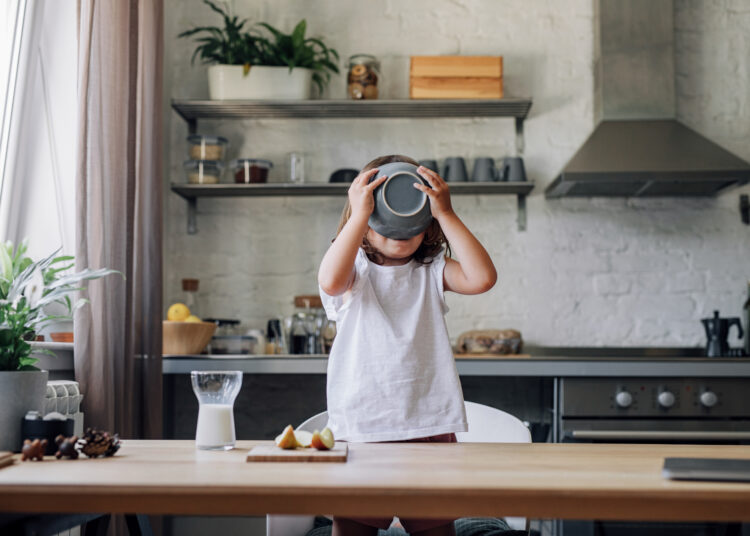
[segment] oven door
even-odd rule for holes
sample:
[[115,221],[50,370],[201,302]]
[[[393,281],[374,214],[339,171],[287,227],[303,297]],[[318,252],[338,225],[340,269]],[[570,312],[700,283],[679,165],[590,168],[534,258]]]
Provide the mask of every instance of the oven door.
[[716,419],[710,420],[692,419],[588,419],[562,417],[560,424],[560,434],[561,442],[598,443],[649,443],[672,444],[750,444],[750,419]]
[[[647,419],[564,419],[560,421],[560,442],[595,443],[723,444],[750,444],[750,420],[720,420],[710,421],[697,419],[681,420]],[[563,521],[561,533],[565,536],[728,536],[743,534],[743,525],[738,523],[675,523],[615,521],[600,521]]]

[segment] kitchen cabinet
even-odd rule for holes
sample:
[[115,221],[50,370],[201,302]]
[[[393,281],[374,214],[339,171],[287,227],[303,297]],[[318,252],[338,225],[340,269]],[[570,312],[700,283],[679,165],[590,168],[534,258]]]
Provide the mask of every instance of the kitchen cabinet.
[[[376,118],[380,119],[399,118],[505,117],[514,119],[516,134],[516,154],[522,156],[524,148],[523,125],[532,103],[530,99],[507,99],[494,100],[364,100],[238,101],[172,100],[172,107],[187,123],[190,134],[196,132],[198,119],[267,119]],[[333,184],[320,182],[302,184],[290,183],[245,184],[194,184],[172,183],[171,188],[174,193],[184,198],[188,204],[187,221],[187,234],[197,234],[197,200],[202,197],[312,196],[346,195],[348,184]],[[514,195],[517,200],[517,225],[519,230],[526,230],[526,197],[534,187],[533,182],[467,182],[463,183],[451,183],[451,192],[455,195]]]

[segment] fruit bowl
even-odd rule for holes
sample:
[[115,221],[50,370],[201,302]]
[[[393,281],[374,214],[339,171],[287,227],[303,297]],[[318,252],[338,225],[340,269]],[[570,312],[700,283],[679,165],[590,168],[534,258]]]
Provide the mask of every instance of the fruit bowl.
[[162,350],[163,354],[189,355],[200,354],[211,339],[216,329],[216,324],[212,322],[187,322],[163,321],[163,346]]

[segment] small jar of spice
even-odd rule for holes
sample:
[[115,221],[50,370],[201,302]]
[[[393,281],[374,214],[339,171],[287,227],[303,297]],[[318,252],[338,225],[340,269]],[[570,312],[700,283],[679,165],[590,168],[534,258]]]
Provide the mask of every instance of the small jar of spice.
[[370,100],[378,98],[378,83],[380,75],[380,64],[374,56],[366,54],[351,55],[348,61],[348,67],[347,90],[349,98],[357,100],[365,99]]
[[254,159],[243,158],[232,160],[231,167],[236,183],[267,183],[269,170],[274,166],[271,161],[260,159]]

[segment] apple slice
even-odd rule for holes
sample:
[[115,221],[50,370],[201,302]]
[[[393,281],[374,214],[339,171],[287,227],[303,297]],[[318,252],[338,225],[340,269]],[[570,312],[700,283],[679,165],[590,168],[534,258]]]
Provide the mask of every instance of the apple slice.
[[335,443],[334,438],[332,432],[329,428],[325,428],[322,432],[315,431],[312,436],[311,445],[315,448],[319,450],[329,450],[333,447]]
[[288,425],[280,435],[276,437],[275,442],[277,446],[283,449],[293,449],[297,448],[298,444],[295,432],[292,425]]
[[294,432],[298,446],[301,447],[306,448],[311,446],[312,439],[313,435],[309,431],[298,430]]

